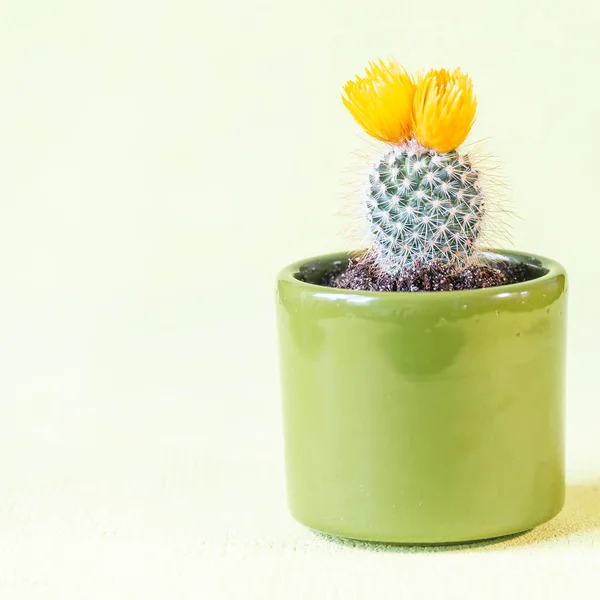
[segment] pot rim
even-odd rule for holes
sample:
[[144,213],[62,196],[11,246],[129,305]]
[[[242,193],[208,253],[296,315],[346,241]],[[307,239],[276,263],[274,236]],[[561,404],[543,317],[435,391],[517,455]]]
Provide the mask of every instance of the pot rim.
[[566,279],[567,275],[566,270],[561,264],[554,260],[544,256],[512,249],[485,249],[481,254],[490,258],[521,262],[535,267],[545,269],[546,273],[535,278],[521,282],[491,287],[468,290],[403,292],[393,291],[375,291],[334,288],[327,286],[303,281],[297,278],[298,272],[312,263],[333,263],[346,261],[355,251],[344,251],[319,255],[294,262],[281,269],[277,278],[278,282],[285,281],[295,286],[304,288],[308,291],[316,293],[327,294],[329,299],[347,300],[353,297],[395,298],[399,301],[420,298],[457,298],[463,296],[475,297],[477,296],[502,297],[527,291],[545,284],[562,276]]

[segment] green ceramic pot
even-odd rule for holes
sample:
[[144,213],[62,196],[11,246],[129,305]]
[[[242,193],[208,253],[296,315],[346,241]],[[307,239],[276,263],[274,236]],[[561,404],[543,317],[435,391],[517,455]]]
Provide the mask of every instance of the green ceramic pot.
[[292,516],[308,527],[338,536],[393,543],[444,543],[491,538],[523,531],[549,520],[561,510],[564,500],[564,410],[567,280],[564,268],[550,259],[509,251],[495,251],[507,260],[527,263],[538,277],[522,283],[471,291],[407,293],[339,290],[317,285],[323,272],[348,258],[346,254],[324,256],[296,263],[282,270],[278,277],[277,298],[288,498]]

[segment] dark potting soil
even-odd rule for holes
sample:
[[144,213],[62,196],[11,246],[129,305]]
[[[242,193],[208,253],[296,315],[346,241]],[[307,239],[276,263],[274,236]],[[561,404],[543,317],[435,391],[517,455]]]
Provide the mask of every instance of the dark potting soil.
[[334,288],[369,291],[391,291],[404,292],[468,290],[491,287],[530,280],[537,276],[528,265],[521,263],[501,262],[473,265],[462,269],[445,264],[439,261],[409,268],[395,276],[379,273],[373,265],[364,259],[359,260],[351,258],[347,264],[335,267],[324,274],[321,284]]

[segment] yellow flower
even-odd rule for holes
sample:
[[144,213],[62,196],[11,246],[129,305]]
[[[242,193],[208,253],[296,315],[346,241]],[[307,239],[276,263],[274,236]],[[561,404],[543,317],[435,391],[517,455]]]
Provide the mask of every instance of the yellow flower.
[[342,99],[345,105],[356,121],[368,134],[381,141],[399,144],[403,143],[412,134],[412,110],[415,85],[413,78],[407,73],[405,69],[394,60],[390,60],[386,63],[380,60],[376,63],[371,62],[366,70],[366,77],[357,76],[355,81],[349,81],[345,84]]
[[424,146],[432,148],[440,152],[446,152],[456,149],[466,138],[474,122],[477,102],[473,92],[472,82],[468,75],[457,69],[451,72],[444,69],[438,70],[432,69],[419,79],[414,99],[414,107],[413,126],[416,139]]

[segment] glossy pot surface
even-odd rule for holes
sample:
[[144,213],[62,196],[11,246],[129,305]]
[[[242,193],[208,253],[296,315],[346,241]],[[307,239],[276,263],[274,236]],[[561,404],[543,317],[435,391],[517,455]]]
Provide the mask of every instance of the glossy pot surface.
[[347,258],[347,254],[323,256],[295,263],[282,270],[277,280],[277,305],[288,496],[292,516],[308,527],[335,535],[359,539],[401,543],[444,543],[488,538],[524,531],[552,518],[561,510],[564,500],[564,410],[567,280],[564,268],[549,259],[511,251],[495,251],[507,260],[528,263],[538,276],[530,281],[487,289],[447,292],[363,292],[329,288],[318,284],[322,273]]

